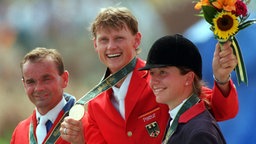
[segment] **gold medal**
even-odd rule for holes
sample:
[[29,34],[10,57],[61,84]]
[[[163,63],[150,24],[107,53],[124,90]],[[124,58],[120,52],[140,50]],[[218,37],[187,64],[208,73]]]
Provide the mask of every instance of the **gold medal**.
[[84,106],[80,104],[75,104],[70,110],[69,112],[69,116],[72,118],[76,120],[79,120],[83,117],[84,113],[85,109],[84,111]]

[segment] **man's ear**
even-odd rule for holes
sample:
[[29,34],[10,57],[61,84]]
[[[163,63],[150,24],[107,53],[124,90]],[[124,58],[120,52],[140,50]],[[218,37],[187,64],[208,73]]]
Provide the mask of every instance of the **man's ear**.
[[141,42],[141,37],[142,37],[140,32],[138,32],[135,37],[135,41],[133,46],[134,46],[135,49],[137,49]]
[[61,76],[63,80],[63,88],[67,87],[69,79],[69,74],[67,70],[65,70],[63,74]]
[[94,48],[97,53],[97,46],[96,39],[94,39],[93,42]]
[[23,76],[22,76],[21,80],[23,84],[24,88],[25,86],[25,80]]

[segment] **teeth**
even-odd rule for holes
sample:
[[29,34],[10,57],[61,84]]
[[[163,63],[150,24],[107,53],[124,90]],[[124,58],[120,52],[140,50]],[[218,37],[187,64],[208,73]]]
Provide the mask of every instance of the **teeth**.
[[120,54],[109,54],[108,57],[111,58],[120,56]]
[[163,88],[153,87],[154,92],[157,93],[163,90]]

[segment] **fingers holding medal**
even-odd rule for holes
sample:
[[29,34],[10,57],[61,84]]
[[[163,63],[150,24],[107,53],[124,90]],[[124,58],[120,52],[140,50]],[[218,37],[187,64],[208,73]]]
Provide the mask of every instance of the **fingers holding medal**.
[[73,135],[73,133],[76,133],[80,131],[80,126],[79,128],[81,121],[80,121],[84,115],[85,110],[83,105],[79,104],[75,104],[70,110],[69,112],[69,116],[64,118],[64,120],[61,124],[60,131],[62,136]]

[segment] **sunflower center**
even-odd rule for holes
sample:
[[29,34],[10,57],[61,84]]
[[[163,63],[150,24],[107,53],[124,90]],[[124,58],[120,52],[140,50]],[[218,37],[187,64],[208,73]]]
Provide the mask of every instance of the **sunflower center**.
[[233,25],[233,21],[232,17],[231,17],[228,15],[223,15],[222,18],[217,19],[217,25],[220,30],[225,31],[230,30],[231,29]]

